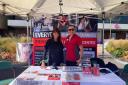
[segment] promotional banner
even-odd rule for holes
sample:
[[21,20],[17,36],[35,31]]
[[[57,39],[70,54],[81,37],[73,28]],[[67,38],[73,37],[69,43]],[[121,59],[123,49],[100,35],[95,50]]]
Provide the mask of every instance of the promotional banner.
[[24,63],[26,63],[30,64],[31,63],[32,57],[31,58],[32,54],[32,44],[30,43],[17,43],[16,52],[16,61]]
[[[43,16],[40,20],[36,21],[35,20],[33,31],[33,65],[39,65],[39,60],[42,59],[43,55],[43,49],[44,51],[43,47],[45,46],[46,42],[51,36],[51,31],[55,28],[59,28],[60,32],[61,30],[62,43],[67,36],[69,34],[67,33],[68,29],[68,26],[71,25],[75,25],[76,27],[76,34],[81,37],[82,41],[82,44],[84,48],[84,57],[88,56],[88,57],[92,58],[90,57],[96,57],[97,55],[97,26],[98,22],[97,17],[96,15],[87,14],[89,15],[81,14],[73,14],[69,15],[60,15],[56,16],[46,17]],[[40,46],[42,49],[40,51],[35,49],[39,48]],[[37,53],[41,54],[40,55],[39,54],[37,58]]]

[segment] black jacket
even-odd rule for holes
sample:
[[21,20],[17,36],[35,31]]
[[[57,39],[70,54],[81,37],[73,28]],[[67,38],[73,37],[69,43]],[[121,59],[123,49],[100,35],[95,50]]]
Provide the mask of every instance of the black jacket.
[[61,42],[57,42],[52,39],[49,39],[46,43],[45,47],[44,58],[42,59],[46,60],[44,59],[48,59],[48,65],[53,65],[54,64],[58,66],[60,66],[61,63],[64,63],[64,59],[63,50],[64,47],[62,43]]

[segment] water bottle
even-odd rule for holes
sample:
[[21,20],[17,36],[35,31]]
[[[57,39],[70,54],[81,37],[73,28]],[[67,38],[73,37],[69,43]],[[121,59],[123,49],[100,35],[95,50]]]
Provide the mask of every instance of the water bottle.
[[94,64],[92,71],[93,69],[93,75],[98,76],[100,75],[99,66],[99,64]]

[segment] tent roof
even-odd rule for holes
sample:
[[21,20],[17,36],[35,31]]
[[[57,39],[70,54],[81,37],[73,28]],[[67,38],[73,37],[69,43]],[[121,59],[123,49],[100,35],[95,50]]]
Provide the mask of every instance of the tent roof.
[[[62,5],[63,12],[68,14],[69,13],[98,13],[102,11],[107,11],[115,7],[116,6],[117,6],[122,2],[127,0],[63,0],[63,7]],[[59,5],[59,1],[57,0],[46,0],[46,2],[39,8],[39,12],[47,13],[51,14],[60,13]]]
[[0,10],[3,11],[4,11],[3,3],[4,5],[5,3],[5,9],[6,13],[18,15],[25,15],[30,12],[33,7],[34,7],[35,3],[39,2],[37,1],[39,0],[0,0]]
[[[59,0],[0,0],[0,9],[2,13],[3,9],[8,14],[16,14],[22,16],[26,16],[28,13],[32,15],[33,16],[41,16],[43,14],[56,14],[60,13],[60,11]],[[121,2],[127,2],[128,0],[62,0],[63,4],[62,9],[63,13],[69,14],[72,13],[78,13],[95,14],[99,14],[103,12],[104,11],[109,13],[113,12],[113,14],[119,13],[120,11],[126,12],[126,10],[121,10],[122,8],[123,7],[118,8],[120,5],[121,7]],[[5,4],[5,6],[2,5]]]

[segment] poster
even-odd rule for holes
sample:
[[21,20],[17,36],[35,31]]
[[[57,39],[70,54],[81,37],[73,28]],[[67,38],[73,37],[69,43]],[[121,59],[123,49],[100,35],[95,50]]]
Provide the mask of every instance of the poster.
[[32,53],[32,44],[30,43],[17,43],[16,50],[16,60],[19,62],[26,63],[30,64],[31,63]]
[[[96,57],[97,55],[97,28],[98,20],[96,19],[97,17],[96,15],[86,14],[72,14],[68,15],[61,15],[48,17],[44,17],[44,16],[40,19],[36,21],[35,20],[33,31],[33,64],[35,64],[35,62],[39,62],[40,61],[36,61],[36,57],[37,57],[35,53],[36,53],[35,50],[36,52],[35,48],[38,47],[44,47],[46,42],[51,36],[51,31],[55,28],[59,28],[59,29],[61,32],[62,42],[63,42],[65,38],[66,38],[68,34],[67,30],[69,25],[75,25],[76,27],[75,32],[76,30],[76,34],[80,36],[82,39],[82,44],[84,48],[89,48],[91,49],[92,47],[93,51],[89,53],[91,54],[92,52],[93,57]],[[84,52],[84,57],[89,56],[87,51]],[[41,53],[44,50],[40,50]],[[91,51],[90,49],[89,51]],[[91,55],[90,57],[92,57]],[[43,55],[42,56],[43,58]]]

